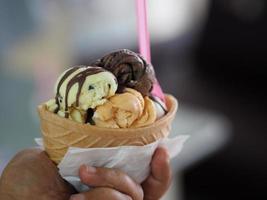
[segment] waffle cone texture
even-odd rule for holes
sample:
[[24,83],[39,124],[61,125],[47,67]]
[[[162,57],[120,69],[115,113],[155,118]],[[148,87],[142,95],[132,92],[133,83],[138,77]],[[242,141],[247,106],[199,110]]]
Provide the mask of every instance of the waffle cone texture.
[[90,148],[125,146],[143,146],[154,142],[159,139],[167,137],[170,131],[171,125],[176,113],[178,105],[177,101],[172,95],[166,95],[167,114],[152,124],[148,126],[136,128],[131,128],[115,129],[98,127],[91,125],[79,123],[59,116],[47,110],[46,104],[38,105],[38,114],[39,112],[41,130],[45,149],[49,156],[54,162],[59,163],[63,158],[69,147]]

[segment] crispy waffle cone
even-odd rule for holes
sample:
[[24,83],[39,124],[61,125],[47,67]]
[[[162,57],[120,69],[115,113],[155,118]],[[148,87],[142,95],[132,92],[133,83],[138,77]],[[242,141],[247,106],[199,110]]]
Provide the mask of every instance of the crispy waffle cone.
[[91,148],[100,147],[130,146],[140,146],[148,144],[160,139],[168,136],[171,127],[171,123],[175,116],[178,104],[176,99],[170,95],[166,95],[166,103],[168,111],[166,115],[147,127],[134,128],[116,129],[106,128],[102,128],[86,124],[82,124],[59,116],[48,111],[45,104],[38,106],[38,110],[40,118],[42,135],[43,135],[44,146],[47,153],[54,162],[59,163],[64,156],[69,146],[70,147]]

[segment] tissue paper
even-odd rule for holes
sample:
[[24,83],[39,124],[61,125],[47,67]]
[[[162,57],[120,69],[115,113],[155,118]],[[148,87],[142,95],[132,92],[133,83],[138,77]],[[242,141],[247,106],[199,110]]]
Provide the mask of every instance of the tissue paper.
[[[138,183],[142,182],[146,179],[150,172],[150,163],[153,155],[158,146],[163,146],[168,149],[171,159],[178,155],[182,149],[184,142],[188,139],[189,135],[180,135],[174,138],[165,138],[144,146],[125,146],[106,148],[84,148],[70,147],[62,160],[58,165],[59,171],[62,177],[74,186],[76,190],[80,192],[88,190],[88,187],[81,183],[78,175],[79,167],[83,164],[96,167],[116,168],[126,173]],[[43,147],[42,143],[42,139],[37,138],[36,141],[39,145],[39,146]]]

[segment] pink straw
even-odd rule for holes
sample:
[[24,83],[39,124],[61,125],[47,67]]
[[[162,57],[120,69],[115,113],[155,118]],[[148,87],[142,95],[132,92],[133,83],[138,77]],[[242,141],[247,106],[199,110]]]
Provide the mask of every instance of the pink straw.
[[[151,63],[150,44],[150,40],[147,22],[147,15],[146,0],[136,0],[136,9],[137,19],[138,35],[139,51],[142,56],[147,60],[147,62]],[[156,80],[153,87],[152,94],[153,95],[159,97],[164,103],[165,101],[165,97],[159,84],[157,80]]]
[[150,40],[147,22],[147,13],[146,4],[146,0],[136,0],[137,17],[138,29],[138,34],[139,50],[140,54],[150,63],[151,63],[150,44]]

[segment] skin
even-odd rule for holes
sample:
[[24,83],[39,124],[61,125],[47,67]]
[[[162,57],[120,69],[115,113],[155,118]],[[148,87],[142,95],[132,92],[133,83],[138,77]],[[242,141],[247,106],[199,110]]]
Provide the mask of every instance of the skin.
[[0,179],[0,199],[11,200],[37,199],[44,200],[107,200],[105,199],[114,200],[159,200],[167,190],[171,181],[171,172],[169,162],[169,158],[167,150],[163,148],[160,148],[156,150],[151,163],[151,173],[147,179],[140,185],[135,182],[128,176],[124,173],[116,169],[96,168],[84,165],[80,167],[79,175],[83,183],[94,188],[87,192],[77,194],[73,187],[61,178],[55,165],[47,156],[46,153],[38,149],[31,149],[25,150],[17,154],[10,162],[5,169]]
[[32,199],[48,200],[52,199],[59,200],[63,200],[67,199],[72,194],[76,191],[67,183],[61,178],[55,165],[48,157],[45,152],[38,149],[29,149],[20,152],[11,160],[3,172],[0,181],[0,199],[10,200],[14,200],[21,199],[21,200]]

